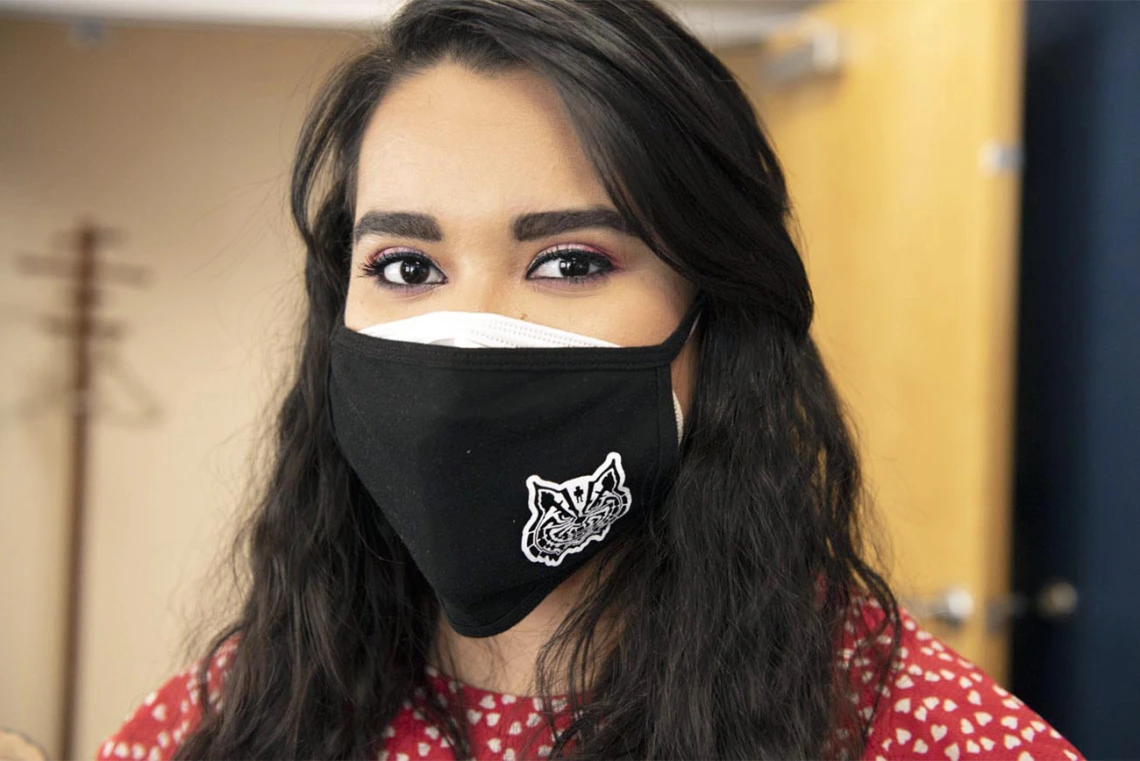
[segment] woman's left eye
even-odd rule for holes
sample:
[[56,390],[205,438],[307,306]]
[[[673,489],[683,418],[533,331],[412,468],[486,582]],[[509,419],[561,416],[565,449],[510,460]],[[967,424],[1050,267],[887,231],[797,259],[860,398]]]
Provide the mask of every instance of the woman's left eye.
[[536,279],[554,279],[576,281],[587,280],[602,276],[613,269],[613,264],[606,256],[583,249],[563,249],[551,251],[541,256],[528,270],[527,275]]

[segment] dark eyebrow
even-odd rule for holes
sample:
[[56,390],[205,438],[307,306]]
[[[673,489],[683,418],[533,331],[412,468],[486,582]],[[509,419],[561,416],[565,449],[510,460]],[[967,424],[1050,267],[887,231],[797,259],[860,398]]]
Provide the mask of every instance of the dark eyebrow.
[[[638,237],[633,227],[618,211],[605,207],[548,211],[523,214],[513,219],[512,226],[514,238],[519,241],[527,241],[574,230],[595,227],[609,228],[624,234]],[[438,221],[431,215],[408,212],[390,212],[373,210],[364,214],[355,226],[353,233],[354,244],[368,234],[387,234],[430,241],[440,241],[444,238]]]

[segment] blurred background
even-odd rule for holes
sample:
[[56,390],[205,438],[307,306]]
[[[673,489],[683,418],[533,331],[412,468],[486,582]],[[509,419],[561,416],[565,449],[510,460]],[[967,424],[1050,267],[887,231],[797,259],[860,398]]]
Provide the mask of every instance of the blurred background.
[[[754,101],[789,175],[800,241],[818,301],[816,337],[852,414],[890,555],[883,559],[905,607],[1040,712],[1090,758],[1140,758],[1140,552],[1140,400],[1140,2],[981,0],[689,1],[666,2],[734,71]],[[358,48],[399,1],[0,0],[0,492],[0,727],[19,731],[55,758],[91,758],[100,740],[187,658],[235,603],[217,577],[237,517],[255,494],[269,454],[266,435],[291,366],[302,307],[303,252],[287,214],[288,165],[304,109],[331,65]]]

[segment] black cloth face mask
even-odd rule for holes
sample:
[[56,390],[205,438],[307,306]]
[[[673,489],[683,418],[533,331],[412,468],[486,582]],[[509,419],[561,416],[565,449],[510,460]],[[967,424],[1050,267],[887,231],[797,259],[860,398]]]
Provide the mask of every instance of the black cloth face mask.
[[329,413],[338,447],[435,592],[454,630],[468,638],[501,634],[524,618],[557,586],[624,531],[635,527],[664,500],[674,475],[679,451],[670,366],[691,332],[704,299],[699,295],[672,334],[660,345],[632,347],[472,348],[396,340],[355,332],[338,319],[331,334],[328,392]]

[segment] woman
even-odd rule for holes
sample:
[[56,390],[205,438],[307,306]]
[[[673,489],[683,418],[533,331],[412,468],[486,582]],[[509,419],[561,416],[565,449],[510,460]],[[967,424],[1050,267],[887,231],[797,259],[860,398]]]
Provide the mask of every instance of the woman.
[[335,71],[305,123],[293,171],[292,209],[307,250],[308,315],[296,381],[279,415],[277,467],[248,531],[253,581],[238,619],[219,633],[198,663],[156,689],[100,747],[100,758],[767,758],[1080,757],[1076,750],[1026,706],[911,620],[864,555],[859,467],[837,397],[808,331],[814,306],[802,262],[787,232],[788,200],[780,167],[739,85],[715,56],[655,5],[638,0],[411,0],[370,48]]

